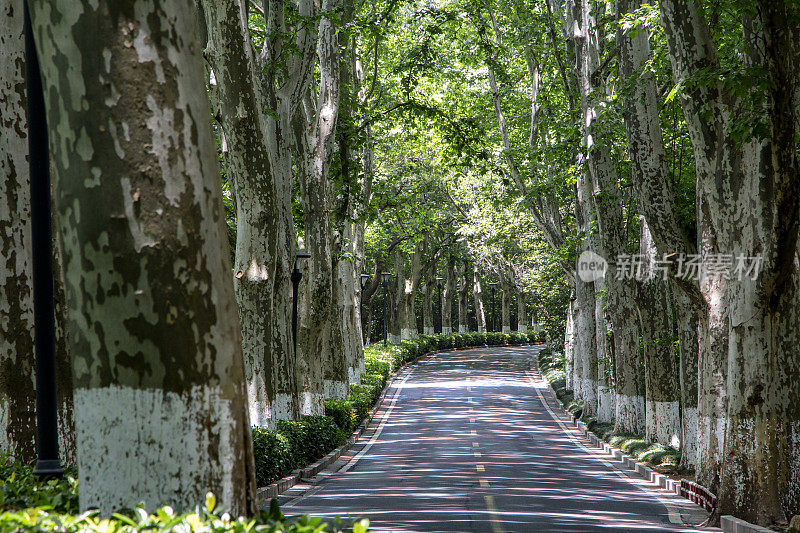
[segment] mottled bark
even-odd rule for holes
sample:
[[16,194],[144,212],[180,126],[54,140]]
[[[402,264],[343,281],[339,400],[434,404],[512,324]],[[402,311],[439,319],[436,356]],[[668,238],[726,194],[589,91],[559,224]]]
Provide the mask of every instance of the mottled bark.
[[418,338],[418,333],[416,315],[414,303],[422,272],[422,258],[426,243],[424,240],[415,246],[414,250],[411,255],[410,268],[406,278],[403,279],[402,292],[400,300],[402,307],[400,328],[401,340],[406,340]]
[[[289,275],[292,266],[295,244],[293,223],[285,205],[287,182],[291,180],[288,145],[289,140],[288,117],[279,123],[262,112],[268,106],[275,107],[276,96],[263,81],[259,60],[251,45],[245,4],[236,0],[214,2],[203,0],[202,5],[208,37],[205,55],[210,64],[213,77],[212,96],[217,108],[215,115],[219,121],[225,138],[225,166],[234,191],[237,210],[237,229],[234,265],[234,282],[243,336],[243,345],[251,422],[256,425],[274,425],[276,418],[294,418],[300,413],[294,369],[295,364],[289,320],[291,303]],[[285,100],[292,100],[297,95],[286,95]]]
[[516,330],[521,333],[527,333],[528,329],[528,320],[526,300],[526,295],[522,289],[517,289],[516,293],[517,309],[517,323]]
[[[696,248],[679,225],[677,220],[672,183],[669,174],[658,112],[659,107],[655,77],[649,69],[642,69],[651,56],[647,33],[639,31],[634,35],[619,32],[621,74],[631,81],[631,94],[624,99],[623,110],[628,150],[632,160],[632,176],[640,213],[645,217],[656,249],[662,254],[693,253]],[[685,466],[696,465],[697,415],[697,327],[703,303],[695,280],[675,280],[681,293],[675,295],[677,320],[679,324],[681,358],[682,462]],[[640,0],[624,0],[617,3],[618,19],[640,7]]]
[[[81,508],[98,507],[105,513],[145,501],[151,508],[164,502],[185,510],[203,501],[207,490],[215,491],[223,507],[238,513],[254,512],[255,484],[239,326],[225,245],[224,215],[214,141],[207,121],[210,114],[199,47],[197,21],[190,1],[143,1],[95,5],[91,2],[30,2],[41,63],[57,179],[59,219],[69,311]],[[70,65],[71,75],[64,75],[64,65]]]
[[573,290],[570,296],[569,305],[567,311],[564,344],[565,376],[566,388],[570,390],[574,389],[576,380],[575,371],[576,371],[575,364],[576,330],[577,311],[575,291]]
[[404,303],[405,284],[406,276],[405,272],[406,268],[406,263],[405,254],[399,246],[394,250],[394,267],[395,271],[394,282],[394,289],[389,284],[388,291],[387,314],[388,324],[388,340],[394,344],[399,344],[401,341],[401,326],[405,321],[405,316],[406,309]]
[[672,292],[678,333],[680,366],[679,373],[681,397],[681,466],[688,468],[695,468],[697,464],[698,414],[698,323],[700,315],[695,304],[684,291],[675,286]]
[[606,279],[597,279],[595,283],[595,331],[598,367],[597,374],[597,420],[604,423],[613,422],[615,415],[615,396],[613,390],[614,357],[611,334],[613,330],[608,309],[608,292]]
[[423,333],[427,335],[434,335],[435,324],[434,307],[434,301],[437,282],[436,281],[436,262],[434,257],[426,271],[425,276],[425,282],[423,288]]
[[[69,349],[69,337],[68,308],[66,298],[66,289],[60,240],[58,238],[58,224],[54,215],[53,224],[53,260],[54,282],[55,328],[56,385],[57,389],[59,454],[62,465],[77,467],[73,394],[72,360]],[[56,197],[53,184],[51,180],[51,199]],[[55,205],[51,213],[56,213]],[[52,170],[51,176],[55,174]]]
[[36,458],[36,426],[35,403],[32,272],[30,206],[30,177],[27,158],[28,154],[25,75],[25,45],[23,31],[23,4],[21,0],[11,0],[0,8],[0,42],[4,55],[0,65],[0,165],[0,414],[0,451],[9,453],[25,463],[32,464]]
[[662,274],[654,269],[658,254],[646,222],[641,218],[640,252],[644,259],[642,273],[643,277],[636,300],[641,334],[645,376],[645,438],[650,441],[678,447],[680,436],[680,409],[678,387],[676,379],[675,357],[672,340],[673,328],[667,290],[667,283]]
[[477,332],[486,332],[486,319],[483,302],[481,281],[480,280],[480,274],[478,270],[478,266],[474,264],[472,275],[472,291],[476,316],[477,328]]
[[[340,104],[341,84],[339,58],[339,45],[335,27],[330,16],[323,15],[319,24],[317,51],[319,62],[319,86],[316,103],[308,95],[305,106],[299,109],[294,118],[294,146],[303,206],[306,248],[311,255],[309,267],[308,292],[303,295],[306,300],[305,311],[301,317],[302,335],[298,332],[299,343],[297,357],[298,388],[302,414],[324,414],[324,396],[341,398],[346,395],[349,385],[346,356],[350,341],[343,330],[343,302],[352,294],[354,286],[338,276],[353,277],[337,264],[334,272],[333,239],[329,214],[333,198],[330,192],[330,163]],[[336,7],[337,1],[327,0],[321,8],[326,14]]]
[[458,274],[456,257],[452,253],[448,256],[447,263],[446,278],[442,289],[441,298],[441,333],[447,335],[453,333],[452,320],[452,303],[453,298],[456,293],[456,281]]
[[473,285],[473,271],[466,259],[461,262],[459,273],[460,271],[461,282],[458,295],[458,333],[464,333],[469,332],[468,309],[470,295]]
[[[714,483],[718,478],[719,512],[762,524],[779,522],[800,510],[800,486],[797,478],[800,465],[800,406],[787,400],[800,394],[797,297],[798,270],[796,257],[800,187],[795,141],[798,119],[795,93],[789,89],[798,83],[797,44],[791,35],[798,8],[781,2],[759,1],[755,10],[742,14],[743,40],[747,45],[743,63],[758,72],[760,77],[742,97],[724,89],[720,83],[699,84],[692,81],[694,74],[719,68],[715,46],[698,4],[669,1],[660,4],[676,81],[688,84],[682,103],[695,154],[697,171],[700,245],[702,252],[763,257],[759,271],[748,277],[707,275],[700,286],[709,306],[709,320],[700,344],[700,464],[697,472]],[[744,142],[729,133],[743,104],[748,105],[761,128],[749,132]],[[720,454],[707,466],[706,435],[713,424]]]

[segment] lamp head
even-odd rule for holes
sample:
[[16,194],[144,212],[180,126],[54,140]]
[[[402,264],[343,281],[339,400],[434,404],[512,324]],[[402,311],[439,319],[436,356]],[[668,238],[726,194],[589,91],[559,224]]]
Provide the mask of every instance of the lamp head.
[[437,277],[436,280],[438,282],[440,282],[444,280],[445,279],[441,277]]
[[362,280],[365,279],[369,278],[370,276],[367,274],[361,274],[360,277]]

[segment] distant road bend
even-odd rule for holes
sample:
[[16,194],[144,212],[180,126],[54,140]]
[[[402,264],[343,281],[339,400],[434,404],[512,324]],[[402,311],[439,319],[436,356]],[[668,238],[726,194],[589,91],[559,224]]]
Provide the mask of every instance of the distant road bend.
[[700,524],[706,515],[692,504],[624,474],[613,468],[613,460],[583,444],[546,403],[546,385],[529,370],[538,347],[477,348],[426,357],[396,380],[379,415],[360,443],[334,466],[334,471],[320,475],[311,486],[299,486],[281,500],[286,515],[305,513],[330,517],[368,517],[374,530],[400,532],[629,532],[698,531],[691,524]]

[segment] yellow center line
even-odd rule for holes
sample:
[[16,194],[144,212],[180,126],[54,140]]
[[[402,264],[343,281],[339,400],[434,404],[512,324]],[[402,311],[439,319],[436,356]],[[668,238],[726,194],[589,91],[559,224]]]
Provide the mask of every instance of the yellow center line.
[[473,442],[473,447],[477,448],[478,446],[479,448],[479,443],[475,442]]
[[469,412],[474,412],[474,408],[470,407],[469,410]]
[[475,418],[470,418],[470,423],[475,423]]
[[471,435],[477,435],[476,430],[471,430]]
[[476,457],[480,457],[482,456],[481,452],[473,452],[473,455]]
[[485,468],[483,464],[477,464],[476,467],[477,472],[485,472]]
[[480,479],[479,482],[481,487],[484,488],[489,488],[489,486],[490,486],[488,481],[484,479]]
[[493,496],[489,495],[484,496],[487,508],[490,514],[490,521],[491,525],[492,533],[504,533],[504,529],[503,529],[497,513],[497,509],[494,501]]

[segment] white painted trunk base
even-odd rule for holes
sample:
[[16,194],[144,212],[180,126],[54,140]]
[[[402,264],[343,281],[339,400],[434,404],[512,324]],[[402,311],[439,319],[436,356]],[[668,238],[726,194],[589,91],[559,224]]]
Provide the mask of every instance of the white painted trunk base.
[[614,422],[615,414],[616,395],[609,387],[599,384],[597,394],[598,402],[597,417],[598,421],[605,423]]
[[434,334],[435,331],[433,327],[423,327],[424,335],[434,335],[435,333]]
[[468,326],[466,325],[461,324],[458,328],[459,333],[468,333],[469,331]]
[[670,402],[658,402],[646,400],[645,425],[646,429],[645,433],[647,441],[660,443],[678,449],[680,446],[680,436],[681,432],[680,417],[680,405],[678,401]]
[[309,392],[303,392],[300,397],[300,411],[301,415],[324,415],[325,410],[324,405],[325,396],[321,394],[316,394]]
[[722,464],[725,436],[725,430],[727,426],[727,418],[715,418],[698,415],[697,449],[698,459],[698,463],[705,458],[710,459],[717,464]]
[[645,401],[643,396],[631,396],[616,394],[616,408],[615,423],[618,429],[639,434],[645,433]]
[[596,411],[597,405],[597,382],[593,380],[585,378],[580,378],[581,399],[584,401],[584,408],[588,407],[591,409]]
[[400,336],[390,333],[387,334],[387,339],[389,343],[394,344],[400,344],[401,340],[402,340],[401,336]]
[[502,333],[505,334],[509,334],[511,333],[511,329],[510,326],[503,326],[502,329]]
[[684,408],[683,412],[681,450],[683,462],[686,464],[693,467],[697,465],[698,453],[698,408]]
[[360,379],[365,370],[365,362],[363,358],[363,351],[362,356],[358,361],[358,366],[348,368],[348,379],[350,384],[360,383],[361,379]]
[[442,334],[444,335],[448,335],[452,334],[452,328],[448,326],[443,326],[442,329]]
[[270,406],[271,414],[271,419],[269,422],[269,427],[274,427],[277,420],[289,420],[293,419],[291,406],[292,404],[292,399],[290,395],[285,393],[279,393]]
[[348,384],[338,381],[328,380],[324,380],[324,397],[330,399],[340,399],[345,398],[348,392]]
[[[80,489],[80,505],[82,510],[97,506],[104,516],[121,508],[132,508],[142,501],[151,512],[164,503],[179,509],[190,509],[204,500],[207,491],[215,491],[222,510],[230,505],[235,491],[229,472],[234,469],[240,435],[233,433],[243,430],[230,422],[235,416],[229,394],[220,387],[198,386],[181,394],[159,390],[112,387],[74,390],[75,423],[78,443],[77,455]],[[216,480],[223,480],[227,485],[215,486]]]
[[413,339],[417,337],[417,333],[416,331],[409,328],[403,328],[401,331],[401,340],[409,340]]
[[525,324],[519,324],[517,327],[517,331],[521,333],[527,334],[528,330],[528,326]]
[[483,333],[484,331],[484,327],[479,325],[478,327],[478,331],[479,333]]
[[248,394],[249,412],[249,418],[250,424],[254,426],[265,427],[270,425],[271,417],[271,410],[269,404],[265,401],[253,400],[253,396]]

